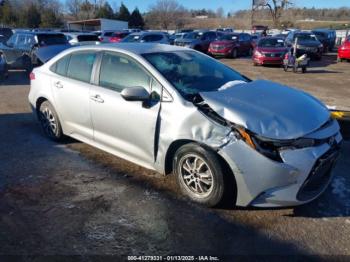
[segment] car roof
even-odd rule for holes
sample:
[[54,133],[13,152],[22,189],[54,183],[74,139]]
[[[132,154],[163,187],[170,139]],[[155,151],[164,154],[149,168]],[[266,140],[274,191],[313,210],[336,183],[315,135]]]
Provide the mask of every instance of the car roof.
[[75,47],[74,50],[82,50],[82,51],[87,49],[89,50],[93,49],[100,50],[107,50],[124,51],[133,53],[139,55],[147,53],[169,52],[171,52],[188,50],[190,50],[185,48],[171,45],[160,44],[156,43],[145,43],[141,44],[137,43],[119,43],[115,44],[111,43],[113,44],[108,44],[92,46],[83,46]]
[[14,34],[24,34],[39,35],[64,35],[64,33],[59,32],[55,32],[49,31],[45,32],[41,31],[42,32],[25,31],[18,31]]
[[160,35],[165,35],[165,33],[163,32],[135,32],[130,34],[131,36],[144,35],[155,35],[153,34]]
[[92,33],[77,32],[70,32],[68,33],[64,33],[64,35],[76,36],[85,35],[96,36],[96,34]]

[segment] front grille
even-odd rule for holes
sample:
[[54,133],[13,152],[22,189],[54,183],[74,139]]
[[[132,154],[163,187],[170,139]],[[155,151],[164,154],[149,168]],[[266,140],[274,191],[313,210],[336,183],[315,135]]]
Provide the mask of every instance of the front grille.
[[219,45],[212,45],[212,49],[216,51],[222,50],[225,49],[225,46]]
[[282,53],[265,53],[265,57],[277,57],[275,58],[279,57],[283,57],[284,54]]
[[297,199],[301,201],[306,201],[311,199],[317,196],[320,192],[324,190],[325,186],[327,186],[329,181],[331,177],[331,172],[338,157],[340,149],[339,145],[335,145],[328,151],[317,160],[311,171],[309,175],[300,189],[297,195]]
[[312,52],[316,52],[317,50],[317,48],[313,47],[306,47],[300,46],[302,47],[297,48],[303,51]]

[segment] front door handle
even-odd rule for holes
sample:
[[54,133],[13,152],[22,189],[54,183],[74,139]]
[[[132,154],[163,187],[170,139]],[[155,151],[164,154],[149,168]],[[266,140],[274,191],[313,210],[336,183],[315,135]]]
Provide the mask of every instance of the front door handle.
[[59,81],[58,81],[54,83],[54,86],[57,88],[63,88],[63,86],[61,82]]
[[99,96],[101,95],[93,95],[95,96],[91,96],[90,99],[94,101],[99,103],[103,103],[105,101]]

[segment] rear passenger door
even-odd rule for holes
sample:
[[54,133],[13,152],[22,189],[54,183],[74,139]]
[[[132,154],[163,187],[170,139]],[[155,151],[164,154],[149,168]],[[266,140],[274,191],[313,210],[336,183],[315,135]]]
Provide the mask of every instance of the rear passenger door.
[[91,86],[90,82],[92,78],[92,73],[95,60],[97,55],[95,51],[81,51],[79,52],[75,52],[60,59],[50,68],[55,74],[51,80],[52,89],[54,96],[54,105],[64,126],[66,134],[82,140],[91,140],[93,136],[93,132],[89,105],[90,107],[89,90]]
[[[154,162],[155,142],[155,137],[157,121],[160,107],[159,94],[161,87],[153,78],[144,67],[132,58],[123,54],[115,52],[105,52],[102,56],[99,75],[95,85],[90,91],[90,104],[92,120],[94,128],[94,140],[104,148],[124,158],[132,161],[141,162],[146,165]],[[154,91],[149,104],[137,101],[126,101],[120,94],[123,89],[138,86],[143,87],[151,93]],[[158,96],[154,94],[158,92]]]

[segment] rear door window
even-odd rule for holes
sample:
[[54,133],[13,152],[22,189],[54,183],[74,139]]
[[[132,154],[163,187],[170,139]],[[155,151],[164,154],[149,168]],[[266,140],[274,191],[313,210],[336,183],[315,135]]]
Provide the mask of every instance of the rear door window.
[[67,71],[67,77],[88,83],[90,83],[92,70],[93,66],[96,56],[96,52],[90,51],[86,51],[84,52],[78,52],[71,54],[71,55]]

